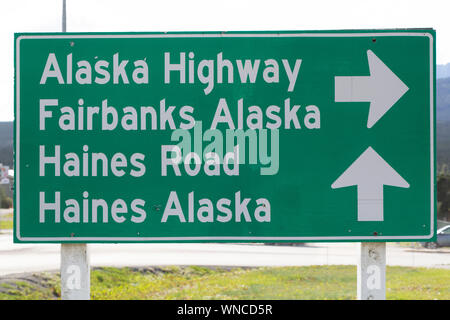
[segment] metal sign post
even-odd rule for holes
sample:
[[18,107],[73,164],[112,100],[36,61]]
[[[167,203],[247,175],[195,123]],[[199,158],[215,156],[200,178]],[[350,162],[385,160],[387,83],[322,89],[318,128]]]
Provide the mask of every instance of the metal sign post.
[[386,300],[386,242],[372,243],[362,242],[359,248],[359,259],[357,265],[357,300]]
[[61,300],[90,300],[90,265],[89,260],[88,247],[86,243],[76,244],[69,244],[61,244],[61,265],[60,269],[61,275]]
[[62,12],[62,32],[66,32],[66,0],[63,0],[62,5],[63,5]]

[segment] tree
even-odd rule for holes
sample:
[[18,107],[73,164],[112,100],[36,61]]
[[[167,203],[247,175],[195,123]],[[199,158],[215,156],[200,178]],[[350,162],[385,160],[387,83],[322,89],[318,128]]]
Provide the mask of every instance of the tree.
[[438,213],[438,219],[445,220],[450,220],[449,207],[450,209],[450,175],[442,173],[440,173],[437,178],[437,191]]
[[3,186],[0,186],[0,207],[4,209],[12,208],[13,206],[13,200],[9,197],[6,194]]

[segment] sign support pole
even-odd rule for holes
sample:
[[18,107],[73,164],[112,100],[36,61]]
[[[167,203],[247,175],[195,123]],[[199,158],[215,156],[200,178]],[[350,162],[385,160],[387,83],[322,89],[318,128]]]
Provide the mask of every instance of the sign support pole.
[[90,268],[88,247],[86,243],[63,243],[61,246],[61,266],[60,270],[61,274],[61,300],[90,300]]
[[[86,243],[73,244],[67,243],[61,243],[61,263],[60,267],[61,287],[61,300],[90,300],[90,268],[88,247]],[[62,32],[66,32],[66,0],[62,0]]]
[[66,0],[62,0],[62,6],[63,4],[62,13],[62,32],[66,32]]
[[374,242],[370,243],[362,242],[359,248],[359,255],[357,267],[357,300],[386,300],[386,242]]

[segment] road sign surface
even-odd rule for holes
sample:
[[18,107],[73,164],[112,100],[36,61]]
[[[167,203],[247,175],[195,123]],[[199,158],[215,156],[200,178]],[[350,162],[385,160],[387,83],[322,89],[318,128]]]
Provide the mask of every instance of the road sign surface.
[[15,34],[15,242],[64,242],[243,241],[248,242],[307,241],[375,241],[426,240],[435,237],[435,34],[433,30],[406,30],[198,33],[120,33]]

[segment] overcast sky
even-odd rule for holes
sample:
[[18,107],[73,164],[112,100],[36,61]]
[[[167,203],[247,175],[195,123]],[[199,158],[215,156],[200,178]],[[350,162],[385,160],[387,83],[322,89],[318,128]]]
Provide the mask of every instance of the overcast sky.
[[[450,12],[446,4],[449,0],[313,0],[253,0],[228,0],[224,1],[204,0],[125,0],[67,0],[67,32],[124,31],[223,31],[290,30],[354,29],[389,28],[412,28],[433,27],[437,33],[437,64],[445,64],[450,62]],[[14,0],[1,2],[0,11],[0,121],[10,121],[14,120],[13,107],[13,32],[61,32],[62,0]]]

